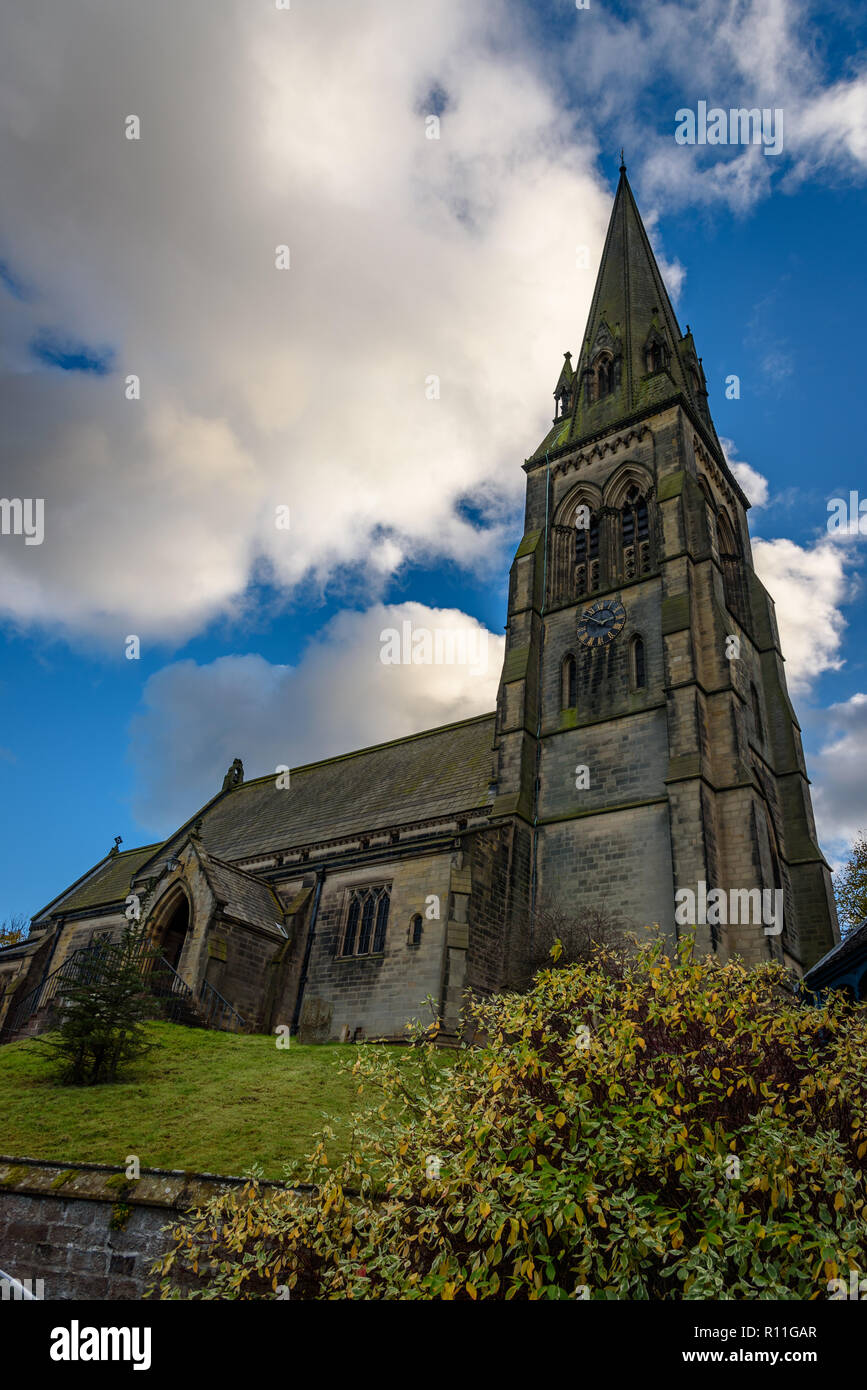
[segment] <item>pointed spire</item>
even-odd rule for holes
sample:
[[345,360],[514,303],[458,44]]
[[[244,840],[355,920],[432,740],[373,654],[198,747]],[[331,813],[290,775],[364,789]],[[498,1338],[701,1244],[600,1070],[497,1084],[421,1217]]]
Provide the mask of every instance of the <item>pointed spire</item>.
[[[619,179],[585,332],[571,387],[573,399],[569,445],[682,393],[711,428],[704,375],[690,333],[683,335],[630,187],[622,150]],[[550,435],[545,445],[567,443],[567,437],[559,430],[555,439]]]
[[572,381],[574,374],[571,362],[572,353],[567,350],[564,354],[564,362],[560,372],[555,390],[555,394],[564,386],[568,386]]
[[567,419],[571,416],[573,403],[573,387],[574,373],[571,362],[571,352],[566,351],[564,355],[564,361],[553,393],[555,401],[555,411],[554,420],[561,419]]

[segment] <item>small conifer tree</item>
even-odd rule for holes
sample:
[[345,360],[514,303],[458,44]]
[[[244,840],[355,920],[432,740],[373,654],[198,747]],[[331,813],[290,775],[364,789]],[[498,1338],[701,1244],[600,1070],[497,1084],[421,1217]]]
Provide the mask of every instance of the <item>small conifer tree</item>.
[[147,975],[155,953],[145,945],[143,928],[136,922],[129,922],[119,943],[106,943],[93,949],[93,957],[62,989],[59,1030],[39,1041],[60,1058],[63,1080],[72,1085],[94,1085],[116,1081],[120,1068],[150,1048],[145,1036],[144,1023],[157,1012],[154,997],[148,986]]

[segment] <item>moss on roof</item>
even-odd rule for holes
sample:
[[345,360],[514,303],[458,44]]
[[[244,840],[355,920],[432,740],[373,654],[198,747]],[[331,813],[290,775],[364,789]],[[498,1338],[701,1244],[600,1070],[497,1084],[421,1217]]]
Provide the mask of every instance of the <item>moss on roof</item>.
[[[222,875],[223,893],[242,915],[252,910],[248,899],[256,885],[228,873],[232,861],[329,840],[478,809],[487,805],[495,715],[491,713],[291,769],[288,788],[278,788],[276,773],[249,781],[209,802],[201,812],[201,840],[208,854],[225,862],[211,871]],[[65,912],[123,902],[131,882],[150,862],[177,850],[188,836],[188,823],[165,841],[107,857],[77,884],[42,911]],[[283,910],[268,889],[268,901],[255,899],[255,920],[272,920],[272,906],[277,915]]]
[[68,890],[68,897],[61,894],[35,915],[34,920],[43,915],[51,908],[54,913],[76,911],[87,907],[106,905],[124,900],[128,892],[131,878],[160,848],[161,843],[157,843],[108,855]]
[[207,851],[224,860],[235,860],[275,851],[471,810],[487,805],[494,720],[492,713],[290,770],[289,788],[278,788],[275,774],[244,783],[212,804],[203,814],[201,837]]

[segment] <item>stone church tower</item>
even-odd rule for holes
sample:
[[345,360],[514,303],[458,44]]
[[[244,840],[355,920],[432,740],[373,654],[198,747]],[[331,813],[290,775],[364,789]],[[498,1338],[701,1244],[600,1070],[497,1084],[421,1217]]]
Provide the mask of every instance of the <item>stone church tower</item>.
[[574,369],[568,352],[555,389],[555,424],[528,461],[525,531],[510,573],[506,655],[496,714],[493,813],[516,815],[528,828],[529,903],[556,902],[569,909],[606,908],[636,927],[655,922],[676,936],[675,892],[690,888],[701,916],[702,891],[783,890],[783,932],[764,931],[739,896],[736,925],[729,907],[697,926],[699,943],[725,958],[735,951],[751,962],[775,956],[803,971],[839,938],[828,868],[818,846],[799,728],[789,697],[772,600],[754,573],[746,517],[749,502],[729,470],[709,412],[704,372],[689,329],[682,335],[623,168],[583,341]]
[[[536,911],[547,903],[573,914],[602,908],[633,930],[658,923],[671,941],[696,927],[700,949],[757,961],[776,956],[803,974],[839,940],[829,874],[817,842],[798,724],[789,700],[772,601],[753,572],[744,496],[727,465],[709,414],[704,374],[689,331],[682,335],[622,169],[583,344],[574,367],[568,353],[555,388],[554,426],[526,467],[526,528],[510,572],[506,654],[495,712],[249,781],[237,758],[212,798],[162,842],[120,852],[117,846],[34,916],[28,941],[0,951],[0,1041],[48,1027],[66,981],[94,968],[95,954],[120,940],[131,911],[138,911],[171,1000],[205,1026],[297,1033],[304,1041],[405,1037],[406,1021],[436,1009],[442,1037],[458,1038],[466,1024],[465,998],[524,985],[534,964],[547,960]],[[692,912],[676,911],[682,892],[694,895]],[[762,921],[763,892],[775,913]],[[725,893],[726,912],[709,899]]]

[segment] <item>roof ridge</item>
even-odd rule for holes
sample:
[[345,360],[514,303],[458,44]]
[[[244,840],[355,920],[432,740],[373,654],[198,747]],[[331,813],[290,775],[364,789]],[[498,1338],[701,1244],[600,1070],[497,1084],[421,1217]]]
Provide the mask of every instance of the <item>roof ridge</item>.
[[[392,740],[354,750],[289,769],[291,774],[309,771],[333,763],[338,763],[363,754],[416,741],[429,736],[494,718],[496,714],[495,709],[479,715],[421,731]],[[274,780],[274,772],[246,781],[232,790],[236,791]]]
[[234,873],[249,879],[259,885],[266,885],[264,880],[250,871],[242,868],[230,861],[213,854],[206,850],[205,852],[209,861],[229,870]]

